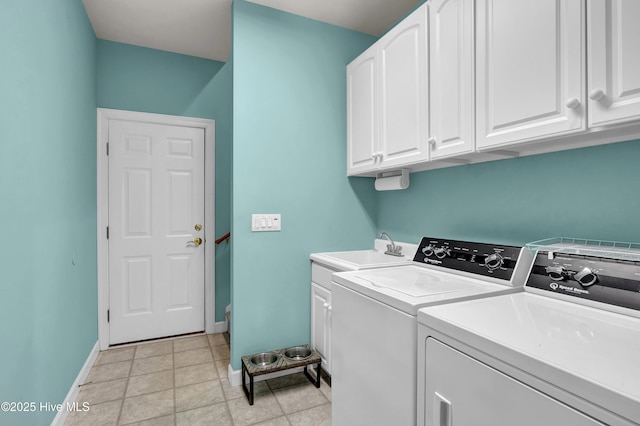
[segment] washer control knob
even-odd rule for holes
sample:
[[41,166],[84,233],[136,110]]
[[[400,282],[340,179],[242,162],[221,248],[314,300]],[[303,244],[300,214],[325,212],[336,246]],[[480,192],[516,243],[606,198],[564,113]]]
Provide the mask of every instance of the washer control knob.
[[434,249],[434,252],[437,258],[441,259],[445,257],[450,254],[450,250],[448,248],[444,247],[439,247]]
[[597,275],[588,267],[584,267],[578,272],[574,275],[574,279],[580,283],[583,287],[587,287],[592,285],[596,283],[597,279]]
[[545,268],[546,272],[551,279],[555,281],[563,281],[566,275],[566,271],[564,267],[560,266],[549,266]]
[[488,255],[486,259],[485,260],[485,264],[489,270],[494,270],[502,266],[504,262],[504,258],[498,253],[494,253],[489,255]]
[[429,244],[422,249],[422,253],[427,257],[429,257],[433,255],[434,251],[434,246],[431,244]]

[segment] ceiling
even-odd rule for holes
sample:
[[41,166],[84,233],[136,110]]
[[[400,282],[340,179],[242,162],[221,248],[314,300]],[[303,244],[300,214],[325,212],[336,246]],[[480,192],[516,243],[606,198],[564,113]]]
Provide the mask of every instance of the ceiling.
[[[231,52],[231,0],[82,0],[97,37],[102,39],[226,62]],[[416,6],[421,0],[247,0],[254,3],[313,19],[373,35],[378,36]]]

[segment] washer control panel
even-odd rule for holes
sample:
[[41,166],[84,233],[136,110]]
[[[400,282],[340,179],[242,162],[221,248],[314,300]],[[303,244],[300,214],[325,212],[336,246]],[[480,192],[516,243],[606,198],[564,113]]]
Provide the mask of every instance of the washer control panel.
[[425,237],[423,237],[413,260],[416,262],[461,271],[507,280],[511,279],[521,251],[521,247],[498,245]]
[[536,288],[554,293],[608,304],[640,311],[640,262],[586,255],[559,253],[561,252],[538,251],[526,284],[527,287]]

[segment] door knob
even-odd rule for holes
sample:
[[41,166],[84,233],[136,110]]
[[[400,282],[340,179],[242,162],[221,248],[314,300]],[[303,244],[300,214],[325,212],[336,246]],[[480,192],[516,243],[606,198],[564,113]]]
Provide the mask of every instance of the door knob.
[[189,241],[188,240],[187,244],[192,244],[196,246],[200,246],[201,245],[203,241],[200,237],[197,237],[193,239],[195,240]]
[[569,99],[568,99],[565,105],[566,105],[566,107],[570,109],[574,109],[578,107],[580,104],[580,100],[574,97],[573,97]]
[[603,98],[605,94],[603,90],[601,89],[595,89],[589,93],[589,98],[595,101],[598,101]]
[[196,224],[194,227],[195,230],[197,231],[201,231],[202,227],[202,225],[200,224]]

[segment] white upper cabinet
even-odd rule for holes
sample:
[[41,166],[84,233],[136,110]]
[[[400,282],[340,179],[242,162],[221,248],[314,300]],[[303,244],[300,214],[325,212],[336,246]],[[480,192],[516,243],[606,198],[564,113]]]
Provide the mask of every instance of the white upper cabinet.
[[380,39],[377,44],[378,50],[380,85],[380,130],[379,159],[381,168],[399,166],[409,163],[424,161],[428,159],[427,133],[428,115],[427,109],[428,105],[427,56],[426,23],[427,7],[421,7],[405,19]]
[[391,169],[428,160],[427,128],[428,120],[427,42],[426,35],[427,6],[423,6],[410,15],[347,66],[347,175],[354,175]]
[[429,75],[430,83],[429,132],[428,139],[431,159],[442,158],[471,152],[475,149],[474,136],[474,31],[475,25],[474,2],[467,0],[431,0],[429,12]]
[[477,0],[476,84],[477,100],[476,147],[480,149],[568,134],[586,129],[584,101],[585,76],[585,53],[584,33],[585,17],[584,2],[576,0]]
[[378,168],[377,160],[378,134],[378,104],[377,65],[376,56],[377,46],[373,45],[347,66],[347,166],[349,175],[370,171]]
[[589,108],[589,126],[607,125],[640,119],[640,26],[638,22],[640,15],[640,0],[591,0],[588,4],[588,66],[589,82],[588,86]]

